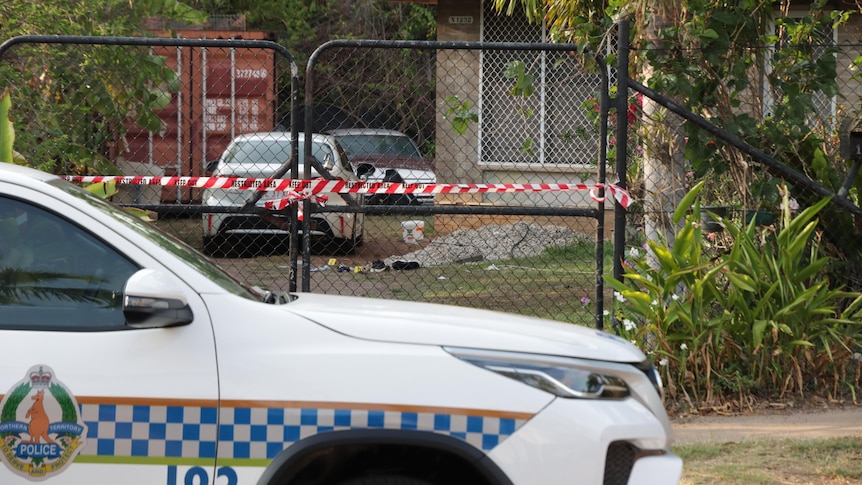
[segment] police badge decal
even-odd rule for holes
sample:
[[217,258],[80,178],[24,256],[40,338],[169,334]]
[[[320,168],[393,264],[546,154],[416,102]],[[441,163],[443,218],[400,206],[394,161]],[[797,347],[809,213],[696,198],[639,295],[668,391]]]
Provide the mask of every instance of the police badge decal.
[[22,380],[15,384],[5,395],[0,403],[0,459],[14,472],[32,480],[43,480],[62,471],[73,461],[85,444],[86,426],[81,419],[78,405],[73,396],[63,384],[55,378],[54,370],[45,365],[36,365],[29,369]]

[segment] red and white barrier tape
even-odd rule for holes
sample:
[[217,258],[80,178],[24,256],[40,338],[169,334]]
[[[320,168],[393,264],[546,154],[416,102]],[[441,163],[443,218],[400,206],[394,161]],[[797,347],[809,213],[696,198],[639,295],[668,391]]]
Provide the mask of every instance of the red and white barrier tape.
[[326,202],[328,201],[328,197],[324,195],[309,195],[292,191],[288,191],[285,198],[274,199],[264,202],[263,207],[268,210],[279,211],[292,204],[297,203],[302,200],[309,199],[313,202],[321,206],[325,206]]
[[554,191],[588,190],[592,199],[597,202],[604,202],[606,198],[597,196],[597,190],[604,189],[611,193],[616,201],[624,207],[628,207],[631,202],[630,194],[624,189],[614,184],[425,184],[402,184],[383,182],[370,182],[316,179],[310,180],[226,177],[135,176],[66,176],[65,179],[71,182],[88,183],[110,183],[138,185],[155,185],[194,188],[207,188],[262,191],[283,191],[295,194],[288,197],[290,203],[324,193],[354,194],[447,194],[470,193],[500,193]]

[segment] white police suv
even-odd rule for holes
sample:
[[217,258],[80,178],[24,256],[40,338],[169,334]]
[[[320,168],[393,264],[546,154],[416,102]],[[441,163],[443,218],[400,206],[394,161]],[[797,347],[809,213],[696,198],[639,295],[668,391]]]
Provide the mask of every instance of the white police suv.
[[584,484],[675,485],[681,476],[681,460],[670,451],[671,431],[654,370],[637,348],[611,335],[584,327],[498,313],[445,306],[303,293],[276,295],[245,287],[194,250],[134,216],[58,177],[0,162],[0,462],[0,483],[218,485],[357,484],[422,485]]

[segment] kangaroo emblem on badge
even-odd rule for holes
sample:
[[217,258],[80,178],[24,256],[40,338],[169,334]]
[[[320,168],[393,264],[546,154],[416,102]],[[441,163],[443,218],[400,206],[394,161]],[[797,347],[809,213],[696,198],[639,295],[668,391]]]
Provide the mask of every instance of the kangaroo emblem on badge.
[[0,403],[0,458],[13,472],[33,480],[42,480],[62,471],[72,462],[85,444],[86,426],[81,419],[77,402],[65,386],[55,378],[54,370],[44,364],[29,368],[24,378],[7,392]]

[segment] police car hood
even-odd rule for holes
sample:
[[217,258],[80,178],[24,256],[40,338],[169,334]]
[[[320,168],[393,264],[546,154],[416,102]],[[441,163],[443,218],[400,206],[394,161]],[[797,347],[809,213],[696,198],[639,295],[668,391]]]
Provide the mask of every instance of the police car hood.
[[444,305],[353,297],[300,293],[296,299],[282,308],[337,332],[354,337],[368,340],[415,344],[450,346],[532,353],[619,362],[641,362],[646,358],[639,349],[627,341],[605,332],[582,326],[499,312]]

